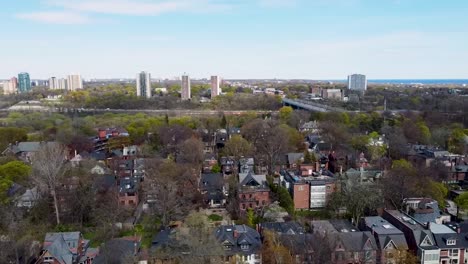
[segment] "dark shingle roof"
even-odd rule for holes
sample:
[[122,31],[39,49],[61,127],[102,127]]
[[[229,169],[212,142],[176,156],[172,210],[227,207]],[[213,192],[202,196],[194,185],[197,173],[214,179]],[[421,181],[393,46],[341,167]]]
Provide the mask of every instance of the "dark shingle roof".
[[268,229],[280,234],[288,234],[292,235],[297,234],[301,234],[305,232],[303,227],[298,223],[293,221],[289,222],[274,222],[262,223],[261,225],[262,229]]
[[[228,226],[221,226],[216,229],[215,234],[217,240],[221,243],[228,243],[232,246],[231,250],[226,250],[225,253],[227,255],[233,255],[238,254],[249,255],[257,253],[260,251],[262,243],[260,239],[260,234],[256,230],[249,227],[245,225],[230,225]],[[249,245],[248,249],[242,249],[240,245]]]

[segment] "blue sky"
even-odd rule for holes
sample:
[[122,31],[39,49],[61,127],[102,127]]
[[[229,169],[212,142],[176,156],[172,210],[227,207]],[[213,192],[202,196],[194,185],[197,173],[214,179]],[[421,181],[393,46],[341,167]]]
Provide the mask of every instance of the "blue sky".
[[343,79],[350,73],[365,73],[372,79],[403,78],[468,78],[468,1],[464,0],[218,0],[24,0],[18,1],[0,0],[0,8],[2,40],[0,44],[0,78],[8,78],[22,71],[28,71],[33,79],[77,73],[89,78],[134,77],[137,72],[144,70],[151,72],[153,77],[171,78],[186,72],[196,79],[216,74],[228,78],[278,78]]

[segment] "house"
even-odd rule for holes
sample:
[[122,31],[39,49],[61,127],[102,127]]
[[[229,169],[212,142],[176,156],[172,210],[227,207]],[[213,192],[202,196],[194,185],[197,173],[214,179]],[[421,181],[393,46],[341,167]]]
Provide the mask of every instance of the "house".
[[256,175],[251,172],[247,173],[239,174],[239,186],[238,195],[239,205],[241,213],[245,212],[249,208],[255,209],[257,210],[263,208],[271,203],[270,194],[270,190],[267,183],[266,179],[266,175]]
[[70,160],[72,167],[78,167],[83,160],[83,157],[79,154],[75,154],[73,158],[70,159]]
[[295,209],[320,209],[325,207],[331,194],[335,192],[337,188],[336,183],[336,177],[328,171],[321,170],[319,173],[313,173],[312,176],[305,177],[299,176],[293,171],[289,170],[282,170],[280,173],[280,177],[281,185],[287,188],[291,194],[295,205]]
[[304,153],[288,153],[287,155],[286,153],[287,168],[292,169],[296,168],[300,163],[304,162]]
[[99,253],[97,249],[89,247],[90,241],[83,238],[81,232],[63,232],[59,233],[47,233],[45,237],[41,254],[37,263],[69,264],[92,264],[94,259],[96,258]]
[[139,183],[136,179],[130,178],[126,178],[120,179],[119,192],[119,204],[129,207],[135,207],[138,205],[139,201],[139,193],[138,188],[139,190]]
[[219,173],[205,173],[201,175],[200,185],[199,187],[204,199],[205,203],[211,208],[224,207],[226,203],[226,198],[228,194],[227,189],[225,186],[223,174]]
[[440,264],[461,263],[468,263],[468,233],[463,233],[458,225],[448,224],[447,225],[431,224],[430,227],[431,232],[433,233],[436,244],[440,249]]
[[447,214],[441,211],[439,207],[438,202],[432,199],[428,198],[408,198],[403,200],[403,202],[406,207],[406,213],[410,215],[415,220],[419,223],[425,225],[430,222],[440,224],[451,221],[450,215]]
[[435,241],[433,235],[431,231],[415,221],[415,220],[408,215],[396,210],[384,210],[382,217],[394,226],[400,230],[404,233],[409,250],[410,250],[419,257],[421,264],[439,264],[440,254],[440,250]]
[[369,185],[378,183],[382,176],[382,171],[378,170],[370,170],[363,168],[365,167],[361,167],[358,169],[351,168],[344,172],[344,177],[343,177],[347,185],[360,184],[364,184]]
[[91,264],[106,264],[110,263],[117,264],[136,263],[139,258],[140,251],[141,247],[141,237],[135,236],[130,236],[128,237],[116,238],[109,241],[104,244],[100,249],[100,253],[94,260]]
[[235,167],[235,163],[234,158],[230,157],[221,157],[220,161],[221,169],[222,172],[224,176],[228,176],[234,173]]
[[26,189],[26,191],[15,199],[16,206],[20,208],[25,208],[29,209],[33,207],[40,198],[40,193],[37,187],[34,187],[30,189]]
[[365,217],[361,219],[360,226],[360,230],[370,231],[374,236],[378,247],[377,256],[378,263],[394,263],[395,259],[398,259],[399,254],[404,254],[408,250],[408,246],[403,232],[391,224],[380,216],[375,216],[371,217]]
[[254,158],[241,158],[239,161],[239,173],[245,173],[254,172],[255,165]]
[[110,173],[109,169],[106,167],[102,165],[98,164],[92,168],[90,172],[92,173],[90,174],[97,175],[104,175]]
[[218,162],[215,154],[205,154],[204,160],[203,163],[203,172],[205,173],[209,173],[214,169],[212,168],[218,164]]
[[305,234],[305,230],[304,227],[297,222],[293,221],[289,222],[272,222],[260,223],[259,228],[261,233],[265,230],[269,230],[274,232],[280,235],[284,234],[287,235]]
[[[14,144],[10,144],[7,149],[5,149],[2,153],[2,155],[13,155],[17,157],[19,159],[25,162],[31,162],[32,156],[37,152],[40,150],[41,146],[46,145],[55,145],[60,144],[57,142],[18,142]],[[66,158],[65,156],[64,159]]]
[[262,243],[259,232],[245,225],[228,225],[218,227],[215,232],[216,239],[221,243],[225,251],[225,263],[248,264],[258,264],[262,263],[261,252]]
[[273,222],[263,223],[259,225],[259,229],[261,234],[263,235],[265,230],[274,232],[278,236],[279,240],[283,246],[287,248],[294,257],[297,263],[305,264],[306,263],[313,263],[314,251],[313,244],[319,244],[315,241],[320,241],[314,235],[305,232],[305,228],[297,222]]
[[309,132],[313,134],[315,133],[319,133],[320,131],[319,126],[317,121],[312,121],[308,122],[301,124],[299,130],[302,132]]
[[334,221],[336,222],[320,220],[320,221],[311,221],[312,233],[319,237],[321,241],[320,245],[315,246],[328,247],[331,252],[331,263],[343,264],[354,263],[352,264],[364,263],[375,264],[377,261],[377,244],[374,237],[370,231],[359,231],[352,226],[349,222],[343,221]]

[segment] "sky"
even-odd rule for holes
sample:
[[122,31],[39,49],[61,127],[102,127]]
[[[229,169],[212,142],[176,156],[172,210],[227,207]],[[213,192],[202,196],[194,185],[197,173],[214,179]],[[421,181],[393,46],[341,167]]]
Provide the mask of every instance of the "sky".
[[431,79],[468,78],[468,1],[464,0],[13,0],[0,0],[1,31],[0,52],[0,79],[10,78],[20,72],[29,72],[32,79],[41,79],[53,76],[60,77],[73,73],[81,74],[85,78],[132,78],[140,71],[149,71],[153,78],[172,78],[187,72],[192,78],[207,78],[214,74],[229,79],[265,78],[330,80],[343,79],[352,72],[366,74],[369,79]]

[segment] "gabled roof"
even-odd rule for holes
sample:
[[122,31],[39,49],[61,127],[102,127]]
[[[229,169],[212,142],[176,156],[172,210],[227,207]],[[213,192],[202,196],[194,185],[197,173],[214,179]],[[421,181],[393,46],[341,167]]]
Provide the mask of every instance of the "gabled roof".
[[56,142],[19,142],[19,143],[15,145],[11,145],[10,150],[15,154],[17,154],[23,152],[37,152],[43,143],[44,144],[52,145],[59,144]]
[[256,175],[251,173],[253,172],[251,172],[247,173],[239,174],[239,181],[241,186],[262,186],[266,184],[266,175]]
[[80,232],[63,232],[61,233],[47,233],[45,237],[43,249],[45,250],[62,264],[73,264],[73,257],[77,255],[77,248],[80,242]]
[[305,233],[305,231],[303,227],[297,222],[293,221],[289,222],[274,222],[262,223],[261,225],[262,229],[266,229],[271,230],[279,234],[293,235],[297,234],[301,234]]
[[[226,250],[226,255],[234,255],[238,253],[246,255],[250,255],[259,252],[261,248],[262,244],[259,233],[255,230],[245,225],[230,225],[226,226],[221,226],[216,229],[215,234],[217,240],[221,243],[225,243],[227,242],[233,246],[230,250]],[[248,249],[246,250],[241,249],[241,245],[249,245]]]

